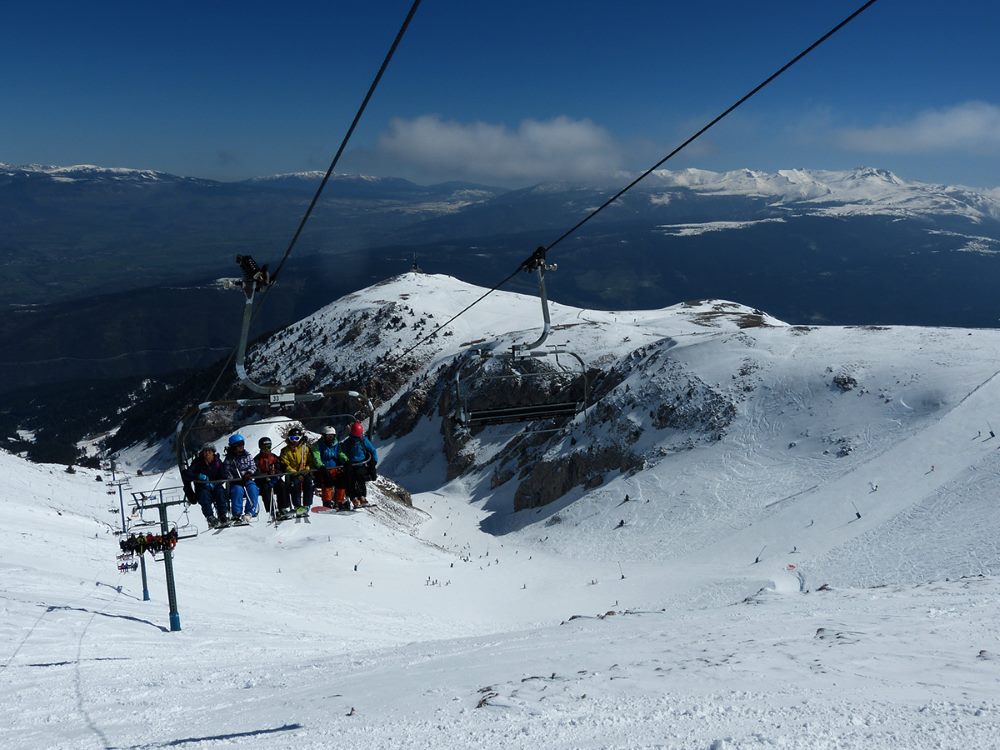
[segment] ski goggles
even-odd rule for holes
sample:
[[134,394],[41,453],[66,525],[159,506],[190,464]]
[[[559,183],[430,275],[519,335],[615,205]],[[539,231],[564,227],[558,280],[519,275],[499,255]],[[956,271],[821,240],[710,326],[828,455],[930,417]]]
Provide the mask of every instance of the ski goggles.
[[287,438],[288,441],[293,443],[301,440],[301,436],[297,435],[289,435]]

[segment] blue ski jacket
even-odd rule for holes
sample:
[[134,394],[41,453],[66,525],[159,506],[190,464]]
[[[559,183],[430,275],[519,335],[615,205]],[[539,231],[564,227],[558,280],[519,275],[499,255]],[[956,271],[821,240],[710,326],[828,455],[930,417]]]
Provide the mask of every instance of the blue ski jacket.
[[378,456],[376,448],[367,437],[358,438],[351,436],[342,442],[340,446],[343,452],[351,464],[356,464],[365,462],[370,457],[374,463],[378,463]]
[[323,438],[319,442],[314,445],[314,450],[319,454],[319,460],[323,467],[332,468],[347,463],[347,457],[343,454],[341,443],[335,439],[332,443],[328,443]]

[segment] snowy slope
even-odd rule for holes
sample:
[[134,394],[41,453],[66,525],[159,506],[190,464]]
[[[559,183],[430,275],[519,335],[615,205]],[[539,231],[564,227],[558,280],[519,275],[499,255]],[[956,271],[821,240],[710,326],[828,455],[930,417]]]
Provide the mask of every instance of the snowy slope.
[[[554,341],[570,344],[604,374],[597,401],[572,426],[536,445],[534,464],[555,463],[577,451],[615,446],[638,458],[631,470],[602,470],[600,484],[578,485],[548,504],[513,511],[519,476],[494,483],[495,472],[519,460],[509,446],[517,427],[488,427],[463,445],[480,457],[450,482],[437,396],[420,402],[463,345],[480,338],[534,338],[540,317],[536,298],[498,293],[417,351],[385,413],[424,403],[411,428],[381,442],[383,472],[416,492],[412,511],[384,499],[376,512],[314,517],[311,523],[206,531],[198,513],[170,509],[171,520],[202,533],[178,544],[175,561],[182,632],[169,633],[161,564],[150,562],[151,602],[143,602],[137,573],[117,573],[114,499],[88,470],[72,475],[0,453],[7,492],[0,500],[0,661],[4,748],[150,747],[349,748],[395,747],[992,748],[1000,734],[1000,627],[997,622],[1000,455],[990,419],[999,394],[997,331],[793,327],[735,303],[699,302],[653,311],[594,312],[553,305]],[[252,357],[251,372],[265,381],[281,366],[283,375],[331,380],[396,353],[483,292],[447,278],[408,274],[339,301],[265,343]],[[131,479],[135,490],[176,485],[174,471]]]
[[[894,530],[890,546],[864,556],[865,583],[896,580],[904,573],[897,556],[937,505],[966,498],[963,512],[984,517],[973,551],[951,555],[945,575],[968,575],[998,561],[992,539],[999,532],[988,496],[977,487],[996,470],[996,441],[991,439],[990,405],[997,402],[999,337],[996,331],[867,327],[796,328],[734,303],[704,302],[655,311],[597,312],[552,305],[553,342],[587,354],[588,364],[618,382],[569,427],[536,447],[530,461],[541,463],[611,445],[626,452],[642,470],[605,473],[596,489],[576,488],[546,506],[511,513],[517,478],[496,486],[491,474],[504,468],[504,450],[520,432],[520,427],[491,427],[473,435],[463,449],[475,457],[475,468],[460,479],[476,504],[492,513],[485,521],[491,531],[525,538],[548,537],[546,544],[564,553],[586,547],[591,555],[613,561],[622,554],[618,537],[637,536],[628,545],[634,558],[667,560],[696,551],[730,561],[753,560],[764,543],[773,554],[793,549],[820,562],[828,578],[835,577],[839,555],[853,555],[850,539],[865,538],[873,525]],[[330,305],[255,351],[252,369],[268,382],[281,369],[291,379],[306,373],[355,373],[358,360],[389,359],[481,294],[481,290],[445,277],[408,274]],[[470,341],[532,340],[537,332],[537,298],[495,293],[449,327],[455,333],[425,342],[412,355],[411,381],[432,382]],[[438,403],[430,399],[413,433],[387,440],[383,448],[385,470],[415,490],[446,487],[445,448]],[[701,400],[703,408],[675,427],[650,414],[668,404],[677,413]],[[777,522],[783,535],[791,517],[809,527],[781,539],[764,531]],[[935,454],[944,445],[962,445],[961,458],[954,465]],[[628,526],[619,534],[604,533],[622,519]],[[917,565],[907,581],[926,580]],[[391,399],[379,411],[392,416]],[[619,506],[626,494],[637,502]],[[853,383],[843,391],[835,380]]]

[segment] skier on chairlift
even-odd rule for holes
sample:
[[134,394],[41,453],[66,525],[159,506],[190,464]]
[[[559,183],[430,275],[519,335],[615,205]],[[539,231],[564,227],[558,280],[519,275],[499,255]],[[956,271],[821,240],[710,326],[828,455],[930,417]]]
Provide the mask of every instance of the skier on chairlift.
[[366,482],[375,478],[378,459],[377,450],[370,440],[365,436],[363,424],[356,421],[351,426],[350,437],[341,443],[341,449],[347,459],[344,485],[347,497],[342,505],[338,505],[338,510],[350,510],[352,501],[355,507],[368,505],[367,497]]
[[257,468],[252,457],[245,449],[245,438],[239,433],[234,433],[228,440],[227,456],[224,464],[229,485],[233,523],[249,523],[252,518],[256,518],[258,514],[259,489],[254,479]]
[[344,502],[345,492],[343,483],[339,481],[339,475],[343,466],[347,464],[347,456],[341,451],[341,444],[337,437],[335,428],[331,426],[325,426],[320,441],[313,447],[314,461],[318,466],[316,473],[317,482],[320,488],[323,506],[331,508],[335,507],[335,501],[338,505]]
[[293,427],[286,436],[286,444],[279,456],[282,469],[286,474],[286,485],[296,515],[306,515],[312,502],[313,486],[312,470],[316,468],[309,445],[304,432],[301,427]]
[[[256,483],[260,493],[260,497],[266,513],[272,513],[276,517],[282,517],[291,513],[291,506],[288,499],[287,489],[281,476],[282,470],[278,455],[272,453],[272,440],[268,437],[263,437],[258,441],[259,453],[253,458],[257,471]],[[273,498],[273,512],[272,509],[272,496]]]
[[214,445],[206,443],[187,469],[183,472],[184,492],[189,504],[196,502],[200,505],[209,527],[214,528],[227,523],[229,518],[228,509],[229,505],[225,490],[225,481],[226,476],[224,464],[218,457]]

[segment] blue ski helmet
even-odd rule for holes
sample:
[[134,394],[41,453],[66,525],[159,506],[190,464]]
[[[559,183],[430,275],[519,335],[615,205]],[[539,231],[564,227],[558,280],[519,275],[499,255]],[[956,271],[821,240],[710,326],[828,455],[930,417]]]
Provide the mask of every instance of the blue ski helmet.
[[239,433],[235,433],[229,438],[228,443],[231,447],[239,444],[245,444],[245,440],[243,436]]

